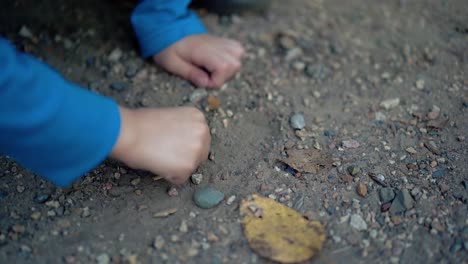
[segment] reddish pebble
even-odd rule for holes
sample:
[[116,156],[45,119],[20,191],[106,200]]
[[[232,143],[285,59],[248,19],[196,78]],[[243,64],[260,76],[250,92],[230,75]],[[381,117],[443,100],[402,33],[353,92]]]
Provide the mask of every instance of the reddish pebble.
[[170,187],[167,193],[170,197],[173,197],[178,196],[178,192],[176,188],[175,187],[171,187],[171,189]]
[[381,212],[387,212],[390,208],[392,204],[391,203],[391,202],[383,204],[381,206]]

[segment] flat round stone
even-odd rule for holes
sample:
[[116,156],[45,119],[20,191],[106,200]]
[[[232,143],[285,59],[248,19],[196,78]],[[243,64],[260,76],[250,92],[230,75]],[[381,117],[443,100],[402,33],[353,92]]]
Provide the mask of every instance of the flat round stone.
[[224,193],[221,192],[213,188],[209,187],[205,187],[195,191],[193,198],[194,203],[199,207],[204,209],[208,209],[213,207],[219,204],[224,198]]

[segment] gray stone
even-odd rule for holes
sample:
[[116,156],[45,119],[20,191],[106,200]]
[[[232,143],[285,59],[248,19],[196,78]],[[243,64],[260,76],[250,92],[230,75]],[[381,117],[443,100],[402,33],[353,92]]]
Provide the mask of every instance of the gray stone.
[[108,56],[108,60],[112,62],[117,62],[122,57],[123,53],[121,49],[117,48],[113,49],[115,50],[112,50]]
[[305,127],[305,123],[304,116],[301,114],[294,114],[290,119],[290,124],[294,129],[298,129],[300,130],[304,128]]
[[189,97],[190,102],[195,103],[199,102],[202,99],[208,95],[208,92],[204,89],[197,89],[193,91]]
[[306,66],[305,72],[307,76],[313,79],[318,80],[322,80],[326,78],[330,73],[330,69],[328,69],[325,65],[321,64],[310,64]]
[[37,203],[41,203],[39,204],[45,203],[48,199],[49,201],[50,195],[48,194],[38,194],[34,197],[33,201]]
[[382,203],[386,203],[390,202],[395,198],[395,194],[392,188],[382,188],[379,190],[379,194],[380,200]]
[[63,40],[64,48],[68,50],[73,48],[74,44],[72,41],[66,38]]
[[165,243],[165,241],[163,237],[159,235],[155,238],[155,239],[153,243],[153,247],[158,250],[161,250],[163,247]]
[[124,83],[120,82],[115,82],[111,84],[110,87],[112,89],[116,91],[123,91],[126,87],[126,85]]
[[22,37],[30,39],[33,38],[34,35],[33,34],[29,28],[27,26],[23,25],[20,29],[19,33],[18,34]]
[[392,205],[390,209],[390,213],[393,215],[402,213],[409,209],[410,209],[414,207],[414,201],[407,189],[405,189],[397,192],[395,199],[393,200]]
[[191,177],[191,179],[192,183],[198,185],[202,182],[203,178],[203,175],[201,174],[193,174]]
[[435,178],[439,178],[445,176],[446,170],[444,169],[440,169],[438,170],[437,170],[432,173],[432,177]]
[[388,110],[397,106],[400,104],[400,98],[392,98],[394,99],[389,99],[385,100],[380,103],[380,106],[385,109]]
[[451,253],[456,253],[461,250],[463,245],[459,242],[457,241],[451,245],[450,249],[449,249]]
[[347,170],[350,175],[353,176],[353,177],[358,175],[361,171],[361,169],[357,166],[351,166],[347,167]]
[[133,65],[129,65],[129,67],[128,65],[125,72],[125,76],[130,79],[136,76],[136,75],[138,71],[137,67]]
[[384,183],[385,181],[385,176],[382,174],[377,174],[376,176],[376,180],[381,183]]
[[198,189],[194,194],[193,196],[193,200],[197,206],[204,209],[208,209],[213,207],[219,204],[224,198],[224,193],[221,192],[213,188],[209,187],[205,187],[205,188]]
[[100,254],[100,255],[96,257],[96,262],[99,264],[109,264],[110,262],[110,258],[108,254],[104,253]]
[[368,227],[367,224],[362,217],[358,214],[352,214],[350,218],[350,226],[359,231],[362,231],[367,230]]

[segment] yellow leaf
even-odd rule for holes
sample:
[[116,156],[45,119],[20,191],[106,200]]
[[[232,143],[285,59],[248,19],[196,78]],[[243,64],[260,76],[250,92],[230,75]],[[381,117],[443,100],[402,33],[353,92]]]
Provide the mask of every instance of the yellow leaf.
[[242,223],[243,229],[251,248],[260,255],[269,259],[283,263],[294,263],[306,261],[314,256],[320,251],[325,240],[325,233],[324,228],[319,221],[308,221],[298,212],[271,199],[254,194],[241,202],[240,213],[243,218]]

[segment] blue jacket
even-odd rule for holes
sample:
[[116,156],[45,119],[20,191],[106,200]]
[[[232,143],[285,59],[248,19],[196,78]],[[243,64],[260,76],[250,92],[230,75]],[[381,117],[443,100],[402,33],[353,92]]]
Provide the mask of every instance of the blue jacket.
[[[120,127],[120,116],[117,104],[111,99],[93,93],[65,80],[55,71],[31,56],[17,51],[7,40],[0,38],[0,153],[7,155],[39,175],[62,187],[67,186],[103,161],[111,151],[119,135]],[[161,51],[175,42],[189,35],[207,32],[196,15],[187,9],[190,0],[143,0],[137,5],[131,17],[131,21],[140,44],[142,56],[149,57]]]

